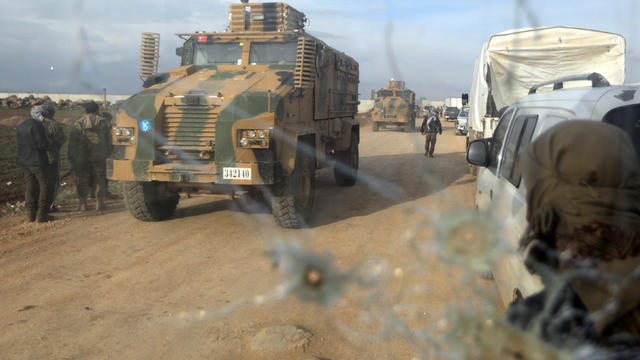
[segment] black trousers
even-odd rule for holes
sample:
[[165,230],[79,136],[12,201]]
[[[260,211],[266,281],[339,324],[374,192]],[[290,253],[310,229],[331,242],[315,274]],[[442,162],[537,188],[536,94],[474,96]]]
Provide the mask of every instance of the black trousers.
[[57,188],[59,185],[59,163],[55,161],[55,163],[48,165],[46,170],[47,180],[47,200],[48,208],[51,208],[56,196],[57,192]]
[[34,221],[38,218],[46,218],[48,214],[47,187],[47,168],[35,166],[36,167],[23,167],[23,173],[26,187],[25,190],[25,204],[28,211],[29,220]]
[[91,181],[93,180],[96,190],[96,197],[99,201],[104,199],[107,191],[106,166],[106,163],[103,159],[102,161],[94,161],[79,163],[74,169],[76,177],[78,195],[81,201],[86,201],[91,187]]
[[425,153],[428,153],[429,155],[433,155],[438,134],[434,132],[435,133],[426,133],[425,146]]

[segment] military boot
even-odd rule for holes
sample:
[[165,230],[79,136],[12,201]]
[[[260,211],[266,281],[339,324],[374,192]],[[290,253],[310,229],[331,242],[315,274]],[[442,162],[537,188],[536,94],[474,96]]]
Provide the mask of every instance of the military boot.
[[41,223],[48,222],[53,220],[53,218],[49,216],[46,208],[39,210],[36,217],[36,222]]
[[37,213],[37,207],[31,207],[27,208],[27,219],[29,222],[33,222],[36,221]]
[[77,211],[86,211],[87,207],[87,199],[80,199],[79,205],[78,206]]

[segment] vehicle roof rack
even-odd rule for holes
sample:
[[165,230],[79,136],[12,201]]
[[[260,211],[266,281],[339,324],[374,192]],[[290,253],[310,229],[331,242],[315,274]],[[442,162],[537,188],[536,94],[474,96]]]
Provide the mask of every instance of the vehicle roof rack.
[[564,82],[575,81],[591,81],[593,87],[606,87],[610,86],[609,81],[602,75],[598,73],[592,72],[594,73],[569,76],[545,82],[535,85],[529,89],[528,94],[535,94],[537,90],[541,87],[553,84],[553,90],[558,90],[563,88]]

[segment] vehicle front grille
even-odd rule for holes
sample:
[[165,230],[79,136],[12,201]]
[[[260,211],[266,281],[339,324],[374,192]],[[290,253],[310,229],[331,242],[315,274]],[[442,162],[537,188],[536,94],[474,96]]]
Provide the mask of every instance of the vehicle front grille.
[[215,146],[217,112],[211,112],[209,105],[170,105],[165,107],[164,117],[164,121],[162,125],[162,148],[186,150],[212,150]]

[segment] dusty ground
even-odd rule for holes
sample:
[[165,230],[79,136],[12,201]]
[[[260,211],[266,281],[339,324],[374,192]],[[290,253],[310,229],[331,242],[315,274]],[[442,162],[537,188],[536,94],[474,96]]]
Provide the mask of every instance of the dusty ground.
[[[392,320],[365,322],[371,314],[403,313],[409,327],[440,325],[447,328],[445,308],[468,296],[495,301],[493,283],[472,276],[472,285],[460,283],[462,269],[441,263],[436,255],[416,259],[416,251],[400,240],[413,231],[427,243],[433,234],[429,227],[418,229],[419,224],[444,222],[473,204],[474,179],[467,173],[464,151],[465,138],[454,136],[450,123],[438,141],[435,159],[424,158],[422,136],[393,131],[371,132],[370,127],[363,129],[360,149],[362,178],[353,188],[336,187],[331,170],[319,170],[317,196],[310,230],[284,230],[275,227],[270,213],[245,213],[229,200],[191,199],[182,201],[173,219],[158,223],[142,223],[132,218],[118,201],[112,201],[104,214],[64,212],[57,214],[57,221],[47,224],[25,224],[20,216],[0,218],[0,357],[6,359],[299,359],[414,358],[429,354],[418,349],[431,346],[426,342],[411,343]],[[373,285],[364,288],[348,282],[346,291],[329,305],[306,302],[289,295],[256,304],[253,296],[271,293],[284,279],[265,252],[272,248],[274,238],[300,242],[320,252],[331,252],[340,272],[359,264],[385,264]],[[266,329],[280,325],[298,326],[297,338],[281,340],[284,349],[260,345],[260,338]],[[400,299],[398,293],[422,284],[425,291]],[[393,306],[410,301],[412,310]],[[378,331],[392,329],[385,337]]]

